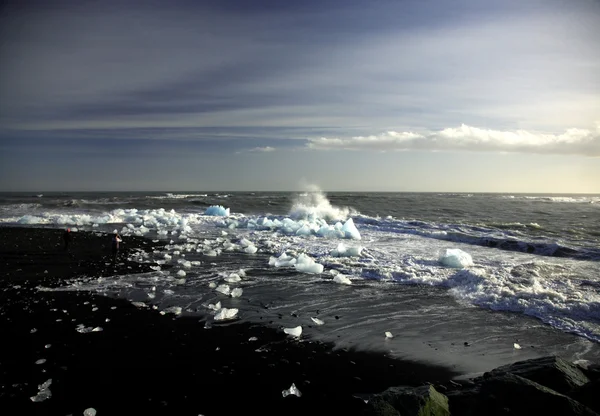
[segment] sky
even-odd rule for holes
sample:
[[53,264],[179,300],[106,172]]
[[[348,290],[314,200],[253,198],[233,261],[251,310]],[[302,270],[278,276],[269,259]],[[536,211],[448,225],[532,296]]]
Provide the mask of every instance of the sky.
[[33,0],[25,2],[13,0],[0,4],[0,191],[190,190],[205,191],[295,191],[310,183],[328,191],[516,192],[565,193],[600,193],[600,0],[288,0],[164,0]]

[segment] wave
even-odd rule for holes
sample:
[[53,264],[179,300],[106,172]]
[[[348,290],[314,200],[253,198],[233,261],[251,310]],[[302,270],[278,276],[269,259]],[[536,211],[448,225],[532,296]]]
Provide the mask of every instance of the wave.
[[347,219],[349,215],[355,215],[359,213],[347,207],[337,207],[332,205],[324,192],[315,186],[311,186],[309,191],[298,194],[289,213],[290,217],[296,219],[304,219],[309,220],[322,219],[330,221],[342,221]]
[[370,217],[359,216],[356,221],[358,225],[365,225],[376,227],[379,231],[410,234],[442,240],[532,254],[544,256],[563,257],[585,260],[600,260],[600,249],[591,244],[587,247],[575,247],[543,237],[533,237],[522,233],[516,228],[540,230],[539,224],[534,223],[527,225],[517,223],[518,227],[510,227],[506,223],[504,229],[497,229],[478,226],[432,223],[421,221],[408,221],[389,218],[383,220]]
[[527,195],[501,195],[500,197],[501,199],[522,200],[526,200],[546,202],[553,203],[578,203],[589,204],[600,203],[600,196],[561,196],[541,195],[537,196]]

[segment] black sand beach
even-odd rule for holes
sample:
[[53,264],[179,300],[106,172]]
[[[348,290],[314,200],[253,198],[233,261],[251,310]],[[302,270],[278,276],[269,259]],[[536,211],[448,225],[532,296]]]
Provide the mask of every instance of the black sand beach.
[[[377,353],[334,349],[332,345],[288,338],[283,332],[256,325],[236,323],[216,325],[207,330],[199,319],[163,315],[152,309],[138,309],[129,302],[85,292],[45,292],[36,290],[37,286],[57,286],[67,279],[83,275],[96,277],[148,271],[148,266],[126,261],[127,252],[136,248],[150,250],[159,244],[143,238],[127,238],[116,265],[111,263],[110,236],[86,232],[74,232],[74,240],[68,253],[62,249],[62,229],[0,228],[0,262],[2,269],[0,284],[0,329],[3,352],[0,357],[0,414],[43,415],[79,415],[87,408],[95,408],[100,415],[139,414],[185,415],[282,414],[360,414],[366,403],[360,398],[396,385],[414,386],[446,383],[457,374],[449,369],[390,358]],[[51,398],[34,403],[30,398],[38,394],[38,386],[51,378]],[[281,395],[293,382],[301,392],[303,397]],[[81,323],[87,328],[103,328],[99,332],[80,333],[76,329]]]

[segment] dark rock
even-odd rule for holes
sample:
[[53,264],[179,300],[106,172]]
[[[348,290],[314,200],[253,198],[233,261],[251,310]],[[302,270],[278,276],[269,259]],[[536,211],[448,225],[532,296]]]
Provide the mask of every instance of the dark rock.
[[568,362],[558,357],[552,356],[528,360],[515,363],[497,368],[483,375],[484,378],[495,377],[508,373],[522,377],[540,384],[558,392],[563,394],[567,394],[575,388],[583,386],[590,381],[586,375],[575,365]]
[[582,404],[549,388],[515,374],[507,373],[498,373],[484,379],[482,383],[478,401],[471,414],[492,415],[512,415],[516,416],[545,415],[578,416],[598,416],[598,414]]
[[474,412],[480,399],[479,395],[480,393],[480,386],[476,385],[468,387],[462,387],[455,390],[452,390],[445,393],[449,402],[449,410],[452,415],[469,416],[478,416],[478,414]]
[[600,380],[600,364],[591,364],[585,365],[579,364],[578,363],[577,368],[581,370],[591,381]]
[[584,385],[573,390],[569,395],[572,398],[587,406],[591,409],[600,414],[600,379],[589,382]]
[[[373,397],[369,402],[365,415],[395,415],[399,414],[403,416],[449,416],[450,412],[448,404],[448,398],[444,395],[436,391],[432,385],[425,385],[427,386],[411,387],[401,386],[388,388],[387,390]],[[391,412],[395,409],[397,412]]]
[[402,416],[392,405],[381,398],[377,397],[369,401],[367,409],[363,411],[362,416]]

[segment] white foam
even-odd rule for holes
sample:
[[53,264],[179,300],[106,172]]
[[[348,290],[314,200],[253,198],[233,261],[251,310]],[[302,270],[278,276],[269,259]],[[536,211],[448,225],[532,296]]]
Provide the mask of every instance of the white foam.
[[351,210],[348,207],[340,208],[332,206],[324,193],[315,186],[311,186],[309,191],[298,195],[296,200],[293,205],[290,214],[292,218],[297,218],[313,220],[317,219],[334,220],[343,220],[347,218]]

